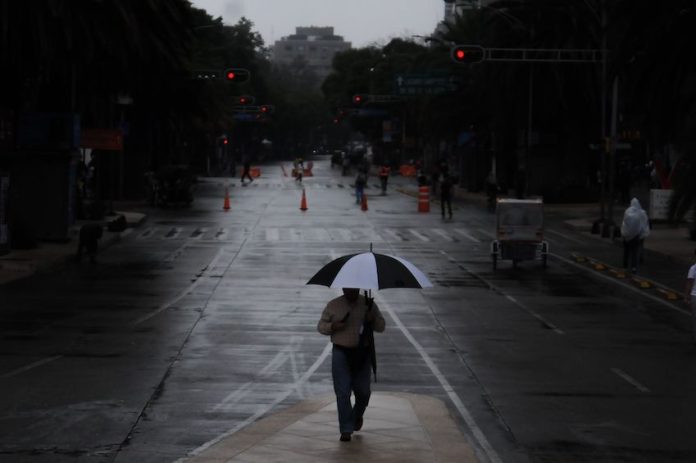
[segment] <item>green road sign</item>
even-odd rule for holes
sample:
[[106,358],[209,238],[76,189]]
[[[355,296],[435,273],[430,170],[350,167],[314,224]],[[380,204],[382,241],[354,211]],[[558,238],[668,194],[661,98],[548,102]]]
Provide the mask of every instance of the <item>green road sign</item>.
[[394,84],[395,94],[404,96],[433,95],[437,95],[452,92],[456,90],[458,85],[458,79],[454,76],[439,74],[400,74],[395,77]]

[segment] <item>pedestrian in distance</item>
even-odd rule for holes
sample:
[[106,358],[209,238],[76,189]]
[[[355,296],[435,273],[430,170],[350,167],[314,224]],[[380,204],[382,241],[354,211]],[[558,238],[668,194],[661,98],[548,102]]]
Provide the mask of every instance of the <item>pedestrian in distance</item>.
[[364,189],[367,182],[366,176],[364,172],[359,171],[357,175],[355,180],[355,184],[356,204],[361,204],[362,198],[364,193]]
[[350,160],[347,154],[344,153],[342,156],[342,176],[347,176],[350,172]]
[[387,186],[390,173],[390,168],[385,162],[380,168],[379,172],[379,176],[381,185],[382,195],[386,195]]
[[694,282],[696,278],[696,249],[694,253],[693,263],[688,270],[684,295],[684,300],[686,304],[690,306],[692,313],[693,335],[694,344],[696,341],[696,286]]
[[629,207],[625,210],[621,226],[621,235],[623,239],[623,245],[624,249],[623,258],[623,266],[632,273],[637,273],[643,243],[645,239],[650,233],[649,220],[646,212],[642,208],[638,199],[634,197],[631,201]]
[[242,185],[245,185],[245,177],[249,179],[250,182],[253,182],[253,179],[250,174],[250,162],[248,158],[249,157],[245,157],[243,161],[243,169],[241,177],[241,181]]
[[449,219],[452,219],[452,203],[451,205],[452,196],[453,182],[451,176],[445,173],[441,179],[440,192],[442,219],[446,219],[445,218],[446,207],[447,209]]
[[496,175],[494,171],[490,171],[486,178],[486,183],[487,203],[489,212],[495,211],[497,195],[498,193],[498,185]]
[[295,159],[294,163],[295,181],[301,183],[302,183],[304,169],[303,158],[299,157]]
[[[371,299],[361,295],[358,288],[343,288],[343,295],[329,301],[322,313],[317,328],[321,334],[331,336],[332,348],[332,377],[337,403],[340,440],[344,442],[350,441],[352,433],[361,429],[363,424],[363,415],[369,403],[371,393],[370,382],[370,371],[372,367],[370,333],[375,332],[383,332],[385,328],[385,321],[378,307]],[[351,393],[355,395],[354,406],[351,402]]]
[[103,234],[103,228],[101,224],[95,223],[88,223],[80,227],[78,247],[76,258],[77,262],[81,262],[83,251],[86,251],[90,261],[92,264],[96,263],[96,257],[98,249],[98,243]]

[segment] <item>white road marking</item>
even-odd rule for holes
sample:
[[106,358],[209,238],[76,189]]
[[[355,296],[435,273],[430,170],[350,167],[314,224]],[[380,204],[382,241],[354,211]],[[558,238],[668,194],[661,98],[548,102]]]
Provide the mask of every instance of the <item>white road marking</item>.
[[443,389],[454,404],[457,410],[468,426],[479,445],[491,462],[496,463],[503,463],[497,452],[493,448],[467,408],[454,390],[449,382],[422,346],[417,341],[401,321],[389,304],[378,295],[379,300],[377,304],[381,307],[390,315],[396,325],[420,355],[423,360],[441,385]]
[[637,389],[641,392],[646,393],[651,393],[650,389],[645,386],[629,375],[620,369],[618,368],[611,368],[611,371],[626,381]]
[[443,237],[444,239],[448,241],[453,242],[456,240],[453,238],[443,230],[441,229],[432,229],[431,231],[436,234]]
[[0,375],[0,378],[8,378],[13,377],[30,370],[61,358],[64,356],[62,355],[58,355],[56,356],[48,357],[37,361],[23,367],[18,368],[2,375]]
[[[565,332],[557,327],[534,310],[529,308],[512,296],[507,294],[501,289],[486,279],[479,275],[472,272],[470,272],[492,289],[512,302],[535,318],[540,321],[551,329],[556,333],[564,336]],[[459,263],[456,259],[451,256],[444,251],[440,251],[440,253],[447,257],[449,261],[460,266],[460,268],[465,269],[463,265]]]
[[510,295],[505,295],[506,298],[527,312],[535,318],[550,328],[555,332],[560,335],[564,335],[566,333],[560,329],[541,315],[532,309],[529,308],[517,300],[517,299]]
[[182,291],[174,298],[162,304],[155,310],[139,318],[132,322],[133,325],[137,325],[152,318],[173,305],[177,302],[182,299],[196,288],[208,273],[210,273],[213,269],[222,255],[225,251],[224,249],[220,249],[214,258],[207,266],[203,274],[190,285]]
[[144,239],[150,237],[155,231],[156,230],[152,227],[148,227],[136,238],[139,239]]
[[279,232],[278,228],[267,228],[265,231],[267,241],[278,242],[280,238],[279,236]]
[[221,241],[226,239],[229,233],[228,229],[224,228],[220,228],[216,234],[215,237],[216,240],[220,240]]
[[478,231],[484,235],[492,239],[496,239],[496,237],[493,233],[483,229],[479,228]]
[[454,231],[459,234],[472,241],[478,243],[482,242],[481,241],[463,229],[458,228],[454,230]]
[[204,235],[208,230],[207,228],[197,228],[192,234],[190,237],[191,239],[200,240],[201,240]]
[[166,239],[177,239],[182,230],[182,228],[178,227],[172,227],[168,233],[163,237]]
[[395,240],[400,241],[404,240],[403,239],[397,232],[391,229],[384,229],[383,231]]
[[310,368],[296,381],[288,387],[272,402],[262,407],[255,413],[242,422],[237,425],[233,428],[210,441],[197,448],[191,452],[184,458],[178,460],[174,463],[182,462],[191,457],[198,455],[219,442],[232,435],[254,422],[260,418],[282,402],[291,394],[296,390],[299,390],[314,373],[330,354],[332,349],[332,343],[328,342],[321,354]]
[[426,236],[420,233],[413,229],[409,229],[409,232],[413,235],[420,239],[421,241],[428,242],[431,240]]
[[545,229],[544,231],[561,237],[569,241],[573,242],[577,244],[584,244],[584,242],[578,239],[571,237],[567,235],[554,230],[549,229]]

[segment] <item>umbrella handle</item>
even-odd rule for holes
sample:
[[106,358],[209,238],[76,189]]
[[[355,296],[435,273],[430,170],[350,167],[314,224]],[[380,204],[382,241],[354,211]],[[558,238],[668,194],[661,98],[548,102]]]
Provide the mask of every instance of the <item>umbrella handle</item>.
[[366,299],[366,302],[368,311],[369,311],[373,308],[372,307],[374,300],[375,299],[371,297],[371,289],[370,289],[368,294],[368,290],[366,290],[364,291],[364,295]]

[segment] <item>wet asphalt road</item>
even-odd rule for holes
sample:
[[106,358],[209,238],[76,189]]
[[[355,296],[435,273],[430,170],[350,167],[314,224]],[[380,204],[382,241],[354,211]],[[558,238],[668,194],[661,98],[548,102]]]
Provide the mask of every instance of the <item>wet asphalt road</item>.
[[[263,167],[263,177],[243,188],[236,179],[202,179],[192,208],[147,209],[148,221],[102,252],[97,265],[70,263],[50,274],[39,275],[0,288],[0,462],[170,462],[269,413],[307,398],[332,394],[327,339],[315,331],[323,305],[339,291],[303,284],[323,265],[339,255],[369,250],[402,256],[419,266],[436,286],[428,290],[383,290],[375,296],[387,319],[387,331],[378,337],[378,380],[373,390],[413,392],[443,399],[484,462],[696,462],[696,350],[691,344],[690,321],[683,312],[592,275],[566,261],[569,253],[598,245],[548,219],[547,233],[554,255],[545,271],[538,262],[524,262],[516,269],[504,261],[494,273],[488,255],[494,217],[477,204],[459,205],[452,221],[441,221],[439,211],[419,215],[415,198],[396,191],[396,178],[387,196],[378,196],[376,178],[370,180],[368,212],[361,211],[351,195],[352,177],[343,177],[324,160],[315,161],[314,177],[305,178],[308,211],[300,212],[301,188],[276,165]],[[231,211],[222,211],[224,186],[230,183]]]

